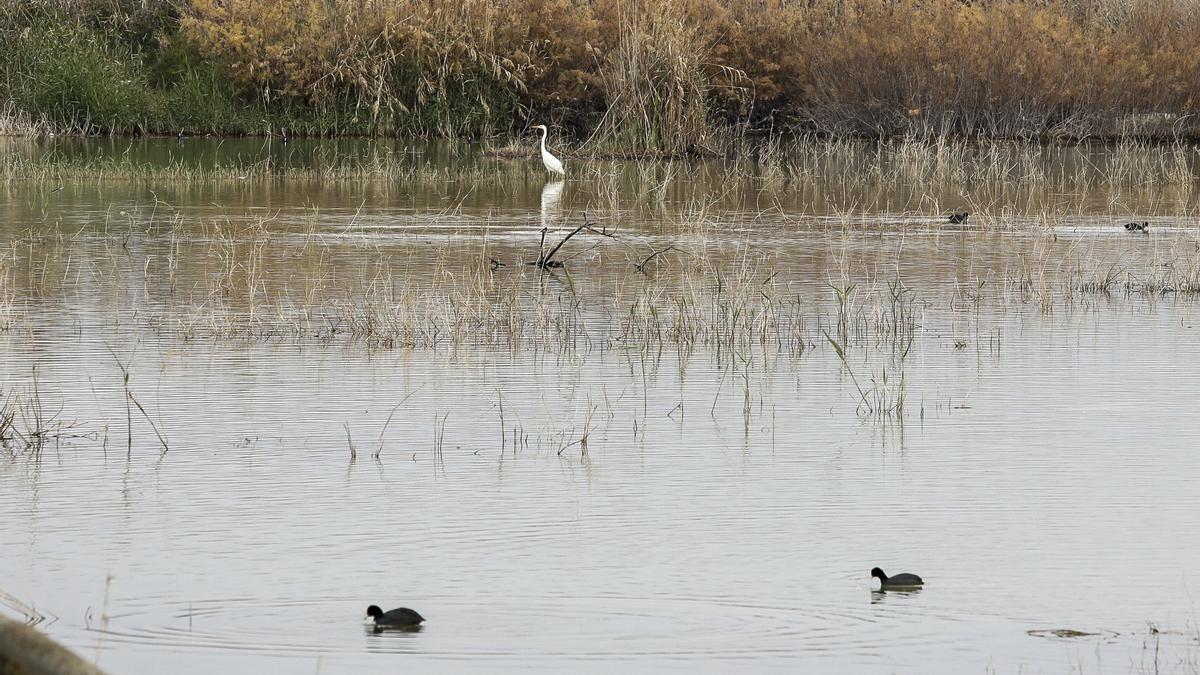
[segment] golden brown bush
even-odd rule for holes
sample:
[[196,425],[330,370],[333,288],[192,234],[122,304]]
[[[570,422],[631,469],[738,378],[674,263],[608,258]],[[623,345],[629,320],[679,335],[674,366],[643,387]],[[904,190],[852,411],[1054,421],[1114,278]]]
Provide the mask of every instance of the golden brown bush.
[[523,72],[528,89],[528,102],[535,110],[591,112],[599,108],[603,99],[603,85],[599,75],[599,67],[610,45],[606,36],[601,33],[599,19],[589,5],[578,0],[510,0],[503,5],[508,19],[502,29],[502,38],[512,62],[529,67]]
[[[487,109],[503,101],[520,102],[527,114],[548,115],[579,128],[596,127],[610,142],[675,151],[704,136],[715,119],[762,123],[788,122],[802,127],[859,133],[953,133],[998,135],[1116,133],[1135,115],[1169,112],[1174,123],[1200,106],[1200,0],[394,0],[188,0],[181,22],[182,34],[224,67],[242,89],[255,95],[300,99],[317,105],[334,97],[349,98],[376,116],[457,101]],[[445,129],[462,110],[447,111]]]
[[334,64],[337,50],[329,30],[330,19],[324,0],[190,0],[188,13],[181,19],[181,31],[205,52],[223,64],[236,84],[250,91],[260,92],[267,96],[285,96],[320,101],[329,91],[329,84],[323,84]]
[[[528,64],[517,64],[497,51],[496,30],[502,7],[491,0],[402,0],[391,2],[364,0],[191,0],[181,23],[181,33],[207,55],[224,65],[239,87],[265,97],[287,97],[318,105],[335,96],[353,100],[376,118],[382,113],[411,113],[415,108],[464,101],[484,111],[494,102],[525,91],[522,73]],[[455,120],[445,119],[438,130],[450,133],[457,125]]]

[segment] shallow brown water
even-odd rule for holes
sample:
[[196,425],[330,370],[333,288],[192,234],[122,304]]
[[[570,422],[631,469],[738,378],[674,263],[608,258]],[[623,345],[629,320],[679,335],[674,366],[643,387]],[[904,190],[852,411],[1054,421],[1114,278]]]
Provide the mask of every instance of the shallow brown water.
[[[0,205],[0,382],[26,425],[36,389],[51,438],[36,451],[11,438],[0,457],[0,612],[31,604],[47,632],[114,673],[493,671],[632,672],[1196,672],[1200,651],[1192,589],[1200,555],[1193,393],[1200,387],[1191,293],[1145,293],[1147,282],[1193,278],[1198,224],[1172,200],[1144,197],[1153,208],[1120,210],[1093,190],[1056,196],[1066,207],[1052,215],[996,210],[974,226],[954,229],[901,193],[853,216],[813,200],[815,177],[771,188],[770,207],[758,207],[767,178],[725,175],[717,164],[676,171],[665,193],[625,164],[611,183],[592,172],[548,189],[535,165],[473,157],[470,148],[409,153],[447,169],[408,185],[275,179],[194,182],[142,179],[9,182]],[[618,238],[582,233],[563,248],[566,268],[542,273],[522,263],[536,258],[543,225],[554,243],[586,214]],[[362,621],[367,604],[414,607],[429,619],[422,632],[374,634]],[[918,593],[876,593],[868,571],[919,572],[929,585]],[[666,245],[674,246],[642,275],[633,265]],[[1127,235],[1121,221],[1151,220],[1149,235]],[[146,412],[127,406],[121,363],[129,369],[128,389]],[[1081,287],[1115,273],[1108,294]],[[850,288],[844,315],[831,286]],[[889,300],[899,279],[905,301]],[[845,363],[825,335],[845,346]]]

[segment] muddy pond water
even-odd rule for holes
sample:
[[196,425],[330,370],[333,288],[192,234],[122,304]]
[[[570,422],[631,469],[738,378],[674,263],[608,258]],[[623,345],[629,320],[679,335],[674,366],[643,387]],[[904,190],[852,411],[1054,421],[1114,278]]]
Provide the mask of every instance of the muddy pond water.
[[[1200,238],[1193,156],[1155,148],[1013,149],[1004,157],[832,146],[780,168],[721,160],[649,164],[571,160],[566,182],[548,182],[535,158],[490,158],[475,146],[187,140],[10,143],[0,212],[0,612],[30,621],[111,673],[641,672],[1195,673],[1200,669],[1198,443]],[[414,607],[428,620],[420,632],[373,632],[363,616],[368,604]],[[918,592],[878,592],[873,567],[925,577]],[[371,158],[373,168],[340,174],[327,168]],[[973,214],[961,227],[944,222],[959,209]],[[1131,220],[1151,223],[1144,235],[1121,227]]]

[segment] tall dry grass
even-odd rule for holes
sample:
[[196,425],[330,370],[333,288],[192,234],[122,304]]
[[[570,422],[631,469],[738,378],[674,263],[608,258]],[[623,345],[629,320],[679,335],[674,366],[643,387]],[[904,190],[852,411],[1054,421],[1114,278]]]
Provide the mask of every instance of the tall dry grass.
[[[704,140],[717,120],[789,125],[830,132],[887,135],[921,133],[1014,136],[1192,132],[1200,74],[1200,50],[1192,39],[1200,25],[1200,3],[1096,0],[1021,1],[903,0],[739,0],[725,4],[709,0],[490,0],[411,2],[380,6],[360,1],[234,0],[213,11],[210,0],[193,0],[183,30],[232,67],[247,84],[292,95],[322,96],[346,86],[374,110],[390,101],[403,106],[449,95],[462,73],[476,73],[525,105],[527,114],[556,114],[616,145],[674,151]],[[419,63],[419,77],[396,78],[396,65]]]
[[300,0],[190,0],[180,22],[181,35],[223,65],[235,84],[252,95],[298,99],[318,106],[339,98],[350,99],[356,112],[377,122],[381,116],[409,115],[419,117],[425,130],[453,136],[511,108],[525,89],[520,67],[501,50],[496,38],[500,6],[486,0],[410,0],[391,2]]
[[1115,3],[990,1],[970,3],[947,0],[893,3],[882,0],[854,0],[844,3],[845,15],[831,21],[812,46],[804,105],[816,126],[837,130],[886,134],[905,132],[959,133],[1003,137],[1029,135],[1050,136],[1119,135],[1125,132],[1166,134],[1173,123],[1192,134],[1196,127],[1184,117],[1195,111],[1199,51],[1191,37],[1200,26],[1200,3],[1127,1],[1125,13],[1113,12]]
[[[301,131],[462,135],[522,129],[537,117],[597,146],[678,152],[693,144],[704,150],[732,133],[786,129],[875,136],[956,134],[993,137],[1196,136],[1200,85],[1200,0],[542,0],[284,0],[4,0],[0,7],[1,88],[32,119],[85,120],[91,109],[50,114],[73,102],[54,99],[31,84],[26,71],[55,73],[63,83],[104,77],[112,86],[90,88],[91,106],[118,120],[141,100],[132,88],[184,87],[157,116],[142,116],[141,125],[201,123],[170,109],[188,104],[231,119],[224,127],[258,129],[264,115],[286,110]],[[74,63],[28,35],[31,26],[118,64],[98,70],[92,58]],[[235,115],[209,100],[229,96],[258,107],[255,114]],[[109,89],[124,98],[107,106]]]

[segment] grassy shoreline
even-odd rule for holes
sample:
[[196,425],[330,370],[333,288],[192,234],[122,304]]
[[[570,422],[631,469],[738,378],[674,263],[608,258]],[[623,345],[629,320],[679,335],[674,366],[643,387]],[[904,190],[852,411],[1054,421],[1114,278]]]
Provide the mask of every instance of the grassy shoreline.
[[1123,138],[1200,141],[1200,50],[1193,38],[1200,30],[1200,2],[1128,0],[962,1],[956,0],[734,0],[725,4],[714,0],[432,0],[371,3],[360,0],[0,0],[0,134],[380,136],[483,138],[508,137],[541,120],[554,125],[561,144],[598,154],[680,154],[692,145],[721,152],[741,141],[795,133],[851,137],[950,137],[1068,141]]
[[[571,161],[572,177],[606,184],[614,179],[614,161],[636,157],[648,160],[636,166],[661,170],[639,182],[657,185],[699,172],[720,172],[725,180],[754,180],[758,190],[798,180],[836,185],[860,197],[870,185],[970,188],[985,193],[1012,185],[1067,191],[1098,188],[1146,189],[1171,187],[1190,190],[1200,178],[1200,146],[1184,141],[1089,141],[1068,145],[948,137],[869,140],[809,135],[763,141],[752,155],[733,151],[707,160],[703,157],[610,152],[557,146],[554,151]],[[406,181],[441,178],[469,179],[476,185],[524,180],[526,170],[541,172],[536,139],[527,137],[498,144],[451,141],[346,139],[334,141],[225,141],[217,139],[119,138],[106,140],[0,138],[0,185],[18,182],[41,183],[92,179],[194,181],[261,179]]]

